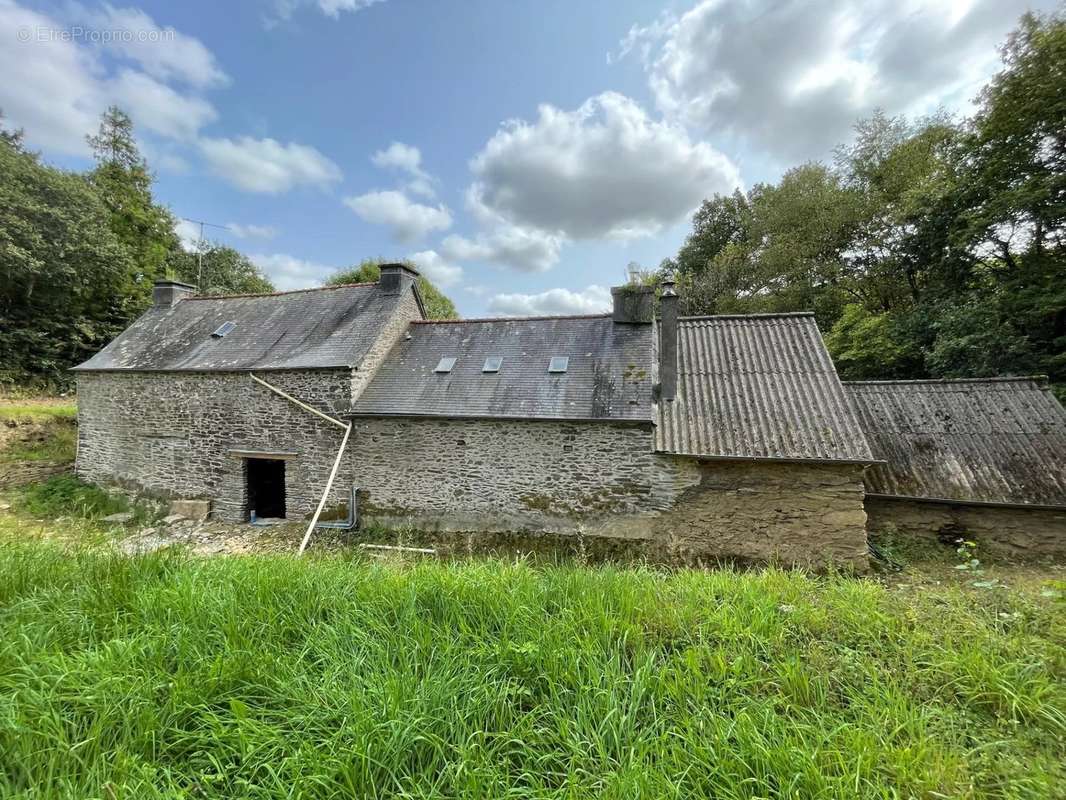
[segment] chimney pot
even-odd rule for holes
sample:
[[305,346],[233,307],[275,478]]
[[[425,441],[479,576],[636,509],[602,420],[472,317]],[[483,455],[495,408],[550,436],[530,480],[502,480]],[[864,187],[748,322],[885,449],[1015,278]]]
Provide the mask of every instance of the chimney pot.
[[155,281],[153,288],[153,305],[164,307],[171,307],[183,299],[196,293],[197,289],[195,286],[175,280],[165,279]]
[[402,294],[419,276],[419,272],[406,264],[398,263],[380,264],[379,286],[384,295],[395,295]]

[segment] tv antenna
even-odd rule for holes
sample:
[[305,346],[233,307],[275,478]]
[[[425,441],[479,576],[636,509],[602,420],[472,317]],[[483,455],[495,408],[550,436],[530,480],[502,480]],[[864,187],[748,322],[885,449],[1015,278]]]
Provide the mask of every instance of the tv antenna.
[[229,230],[229,226],[184,217],[180,217],[182,220],[199,225],[199,237],[197,245],[198,259],[197,291],[201,293],[204,291],[202,283],[203,272],[202,265],[204,246],[204,227],[210,227],[225,230]]

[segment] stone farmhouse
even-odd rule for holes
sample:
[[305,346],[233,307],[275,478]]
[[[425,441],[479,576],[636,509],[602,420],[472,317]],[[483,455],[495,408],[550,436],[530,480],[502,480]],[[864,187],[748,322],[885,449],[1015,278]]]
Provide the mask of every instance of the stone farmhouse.
[[[215,518],[236,522],[262,516],[309,520],[321,506],[339,507],[355,496],[361,523],[445,533],[604,536],[674,559],[719,558],[866,567],[868,520],[928,535],[991,525],[1004,548],[1066,549],[1066,411],[1035,381],[845,385],[839,380],[811,314],[679,317],[673,284],[664,283],[658,320],[653,318],[654,291],[647,287],[616,287],[612,314],[590,316],[427,321],[411,268],[385,264],[378,283],[246,296],[202,297],[181,282],[159,282],[151,308],[103,351],[76,368],[79,403],[78,474],[89,481],[127,485],[159,496],[208,500]],[[981,517],[992,508],[1002,522]]]

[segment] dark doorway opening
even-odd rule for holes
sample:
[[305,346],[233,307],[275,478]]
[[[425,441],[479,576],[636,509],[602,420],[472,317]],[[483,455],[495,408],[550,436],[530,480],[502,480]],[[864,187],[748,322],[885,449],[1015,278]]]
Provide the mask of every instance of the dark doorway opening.
[[248,510],[258,518],[284,518],[286,513],[285,496],[285,460],[248,458],[247,466]]

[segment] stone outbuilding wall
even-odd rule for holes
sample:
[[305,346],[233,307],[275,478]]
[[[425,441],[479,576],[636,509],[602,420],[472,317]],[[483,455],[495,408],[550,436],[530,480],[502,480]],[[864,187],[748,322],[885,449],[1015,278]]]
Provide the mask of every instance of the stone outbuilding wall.
[[980,548],[996,554],[1013,557],[1066,556],[1066,510],[978,505],[949,504],[905,498],[868,497],[866,503],[869,530],[872,535],[893,531],[907,535],[930,540],[964,537],[975,541]]

